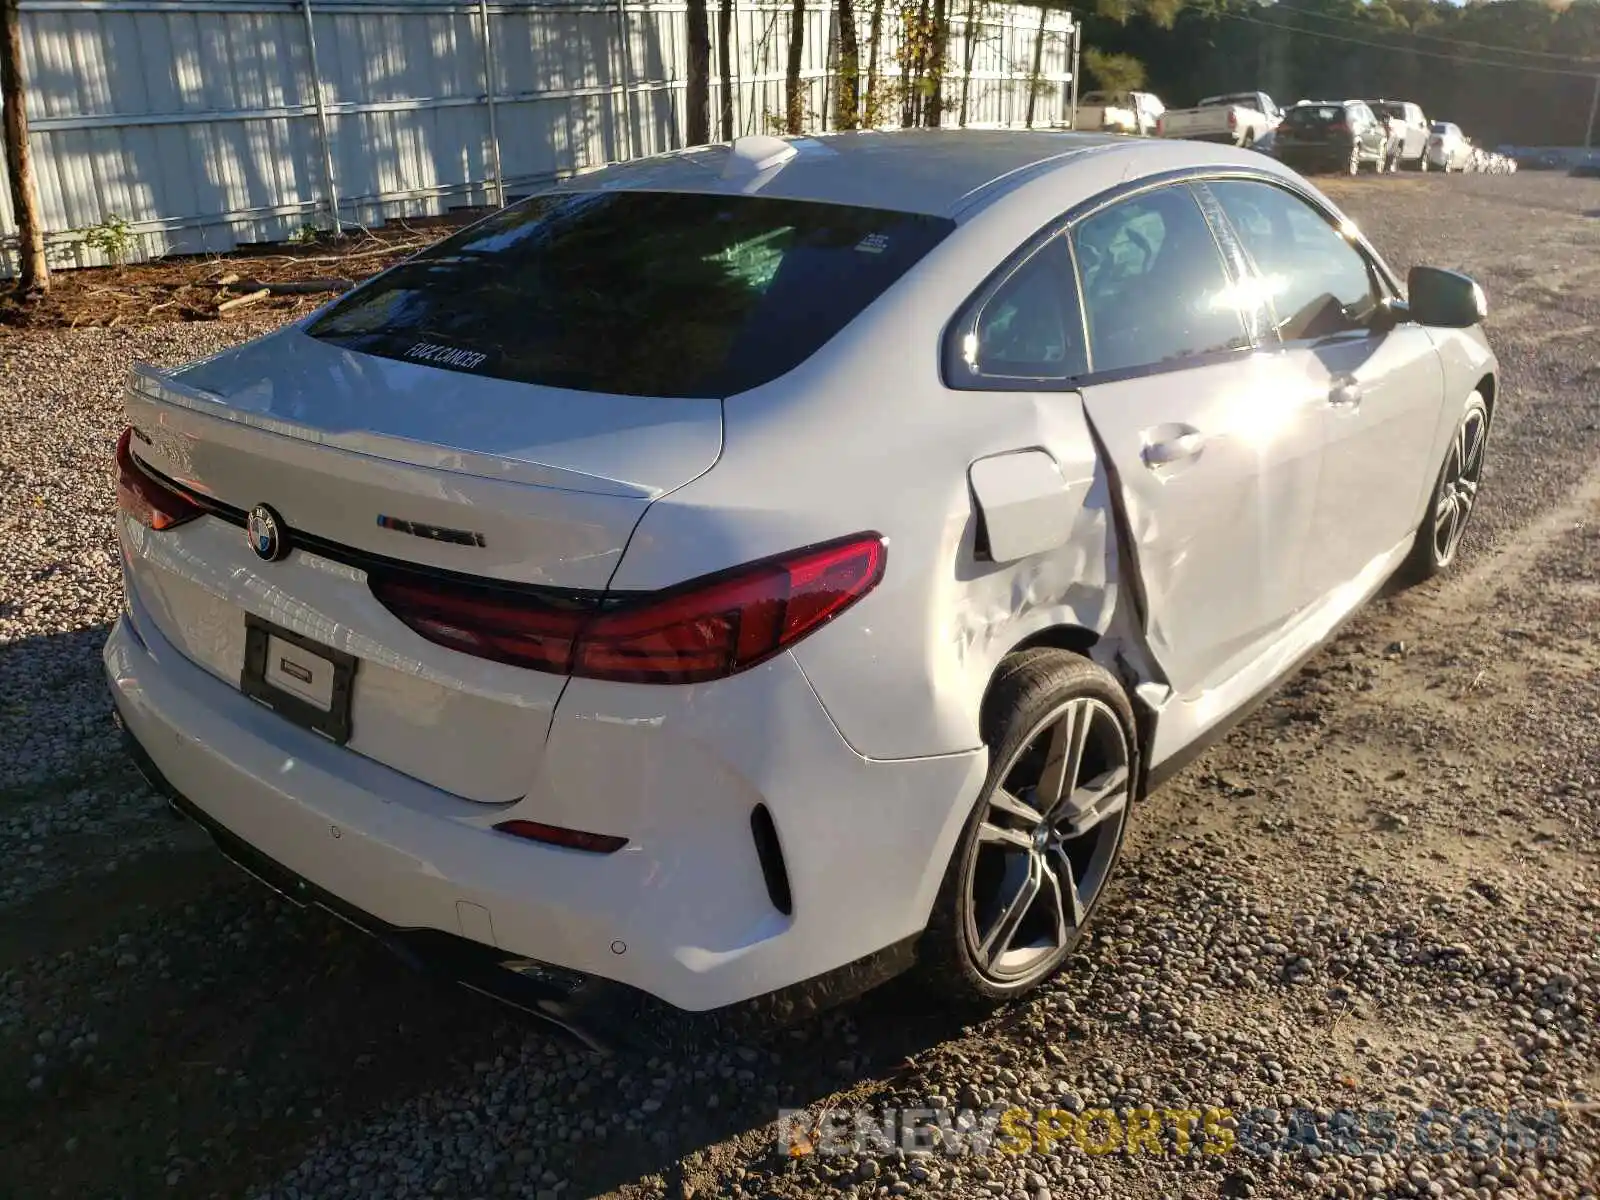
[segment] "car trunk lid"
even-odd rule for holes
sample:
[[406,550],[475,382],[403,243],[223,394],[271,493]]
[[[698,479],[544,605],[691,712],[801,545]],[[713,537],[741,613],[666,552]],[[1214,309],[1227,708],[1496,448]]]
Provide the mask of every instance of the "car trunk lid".
[[[349,748],[457,796],[506,804],[527,793],[565,677],[481,659],[427,642],[382,605],[367,584],[370,574],[400,571],[416,578],[466,576],[521,590],[529,604],[597,602],[650,499],[712,467],[721,449],[721,405],[717,400],[595,396],[477,377],[354,353],[290,330],[181,372],[137,368],[126,393],[132,455],[141,468],[200,496],[211,515],[160,533],[123,517],[124,561],[139,608],[176,649],[226,682],[262,698],[260,683],[245,670],[250,653],[278,686],[296,686],[284,672],[319,674],[322,658],[355,660],[348,696]],[[268,506],[280,522],[288,553],[271,561],[257,552],[241,527],[258,504]],[[281,634],[269,644],[263,633],[246,630],[264,620]],[[324,722],[298,721],[328,736]],[[273,705],[294,720],[295,704]]]
[[129,418],[149,440],[138,453],[150,466],[188,488],[241,511],[266,503],[296,532],[370,554],[492,578],[570,588],[603,589],[645,504],[708,470],[721,450],[722,408],[715,400],[596,395],[465,374],[354,352],[290,329],[172,374],[138,368],[130,388]]

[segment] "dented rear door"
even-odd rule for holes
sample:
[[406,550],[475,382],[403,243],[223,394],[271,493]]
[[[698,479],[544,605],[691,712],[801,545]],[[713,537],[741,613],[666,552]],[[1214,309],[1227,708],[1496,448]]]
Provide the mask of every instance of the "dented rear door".
[[1266,356],[1255,357],[1083,388],[1083,401],[1116,477],[1127,539],[1143,593],[1147,643],[1177,695],[1191,695],[1222,683],[1263,652],[1309,603],[1301,568],[1315,509],[1322,445],[1322,416],[1298,394],[1278,386],[1281,364]]
[[1238,264],[1225,258],[1196,195],[1185,185],[1136,194],[1091,214],[1074,226],[1073,241],[1090,344],[1091,366],[1081,391],[1085,411],[1116,481],[1125,536],[1142,591],[1147,645],[1178,696],[1193,696],[1225,682],[1266,651],[1308,603],[1301,570],[1315,508],[1324,434],[1322,414],[1300,391],[1287,387],[1282,355],[1252,349],[1260,324],[1239,283]]

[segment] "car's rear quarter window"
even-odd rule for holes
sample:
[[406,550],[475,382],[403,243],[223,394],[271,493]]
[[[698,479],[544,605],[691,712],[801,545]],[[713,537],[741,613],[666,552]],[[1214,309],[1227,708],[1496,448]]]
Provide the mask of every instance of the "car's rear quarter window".
[[363,352],[504,379],[593,392],[678,397],[722,397],[771,381],[809,357],[903,275],[955,226],[947,218],[818,202],[711,194],[618,191],[550,194],[522,202],[403,263],[333,306],[307,330],[312,336]]

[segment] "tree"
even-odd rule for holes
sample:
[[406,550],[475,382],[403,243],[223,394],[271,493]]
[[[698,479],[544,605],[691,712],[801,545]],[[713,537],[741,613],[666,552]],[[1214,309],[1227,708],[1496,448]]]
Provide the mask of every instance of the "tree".
[[1130,54],[1108,52],[1092,46],[1083,51],[1082,61],[1098,88],[1108,91],[1127,91],[1143,89],[1146,80],[1146,69],[1144,64]]
[[709,103],[710,47],[707,0],[687,0],[687,60],[686,107],[687,145],[701,145],[711,141]]
[[806,15],[805,0],[792,0],[786,72],[786,126],[788,133],[795,135],[802,133],[804,118],[804,96],[802,89],[801,73],[804,57],[804,40]]
[[837,128],[844,130],[858,129],[860,112],[860,53],[853,0],[838,0],[839,42],[839,83],[835,123]]
[[869,33],[869,57],[865,123],[869,127],[875,127],[881,122],[883,105],[880,89],[879,57],[885,4],[885,0],[874,0],[871,15]]
[[977,33],[981,0],[966,0],[966,9],[964,23],[964,57],[960,97],[958,109],[958,123],[963,128],[967,125],[968,105],[972,73],[974,68],[975,56],[978,39]]
[[941,124],[944,107],[944,95],[943,86],[946,62],[948,57],[950,32],[949,21],[949,0],[935,0],[933,23],[933,42],[931,50],[929,104],[925,113],[924,124],[935,127]]
[[19,235],[20,285],[25,292],[47,292],[50,282],[32,163],[25,103],[25,86],[20,23],[19,0],[0,0],[0,103],[4,108],[4,136],[6,161]]
[[1042,57],[1048,10],[1041,7],[1032,53],[1032,64],[1029,72],[1025,122],[1026,126],[1031,129],[1034,125],[1036,102],[1041,90],[1042,78]]
[[720,100],[722,132],[723,139],[730,142],[736,138],[734,110],[734,85],[731,55],[733,9],[733,0],[719,0],[718,19],[718,51],[721,86]]

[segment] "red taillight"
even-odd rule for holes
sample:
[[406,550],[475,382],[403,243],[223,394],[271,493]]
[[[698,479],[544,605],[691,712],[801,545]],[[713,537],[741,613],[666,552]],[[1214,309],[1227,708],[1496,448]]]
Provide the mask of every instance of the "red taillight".
[[155,531],[167,530],[202,516],[205,510],[181,493],[169,487],[146,472],[132,456],[130,446],[132,431],[130,427],[124,430],[117,443],[115,458],[117,473],[117,501],[120,509]]
[[479,657],[535,669],[568,673],[577,632],[590,611],[554,608],[521,593],[469,585],[438,584],[420,577],[374,575],[369,577],[369,585],[380,602],[420,635],[431,641]]
[[1230,109],[1227,114],[1228,126],[1231,129],[1237,128],[1238,115],[1235,110]]
[[527,820],[510,820],[494,825],[495,830],[525,839],[565,848],[605,854],[613,853],[626,845],[628,839],[619,836],[598,834],[564,828]]
[[635,599],[608,610],[555,608],[532,596],[488,586],[437,583],[422,578],[374,575],[369,582],[376,597],[409,627],[430,641],[470,654],[529,668],[604,680],[649,683],[693,683],[728,676],[766,660],[807,635],[868,593],[882,579],[887,549],[879,534],[863,534],[782,555]]

